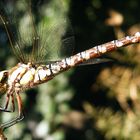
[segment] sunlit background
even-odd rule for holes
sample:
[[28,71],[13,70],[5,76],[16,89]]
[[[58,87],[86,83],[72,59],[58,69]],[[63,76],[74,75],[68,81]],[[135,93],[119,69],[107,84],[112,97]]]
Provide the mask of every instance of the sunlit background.
[[[104,57],[110,58],[110,62],[93,65],[83,66],[79,66],[67,72],[62,73],[47,83],[40,85],[36,88],[31,89],[20,94],[23,100],[25,119],[21,122],[10,128],[5,131],[6,137],[10,140],[95,140],[129,140],[138,140],[140,136],[140,61],[140,44],[136,44],[116,51],[103,56]],[[100,44],[129,35],[133,35],[135,32],[140,31],[140,17],[139,10],[140,0],[126,0],[128,1],[114,0],[58,0],[34,0],[32,3],[32,10],[35,20],[37,30],[42,40],[41,45],[45,44],[45,48],[43,48],[42,54],[45,58],[44,63],[51,60],[58,60],[64,56],[68,56]],[[28,7],[29,1],[24,2],[19,0],[6,0],[1,3],[0,8],[5,11],[9,26],[12,32],[12,39],[17,40],[20,32],[23,43],[31,47],[31,40],[32,31],[28,17],[29,11]],[[18,63],[18,61],[10,48],[9,42],[5,31],[1,22],[0,23],[0,70],[9,69]],[[15,113],[8,113],[0,112],[0,122],[4,122],[13,118],[17,115],[17,109]],[[0,98],[0,104],[4,106],[5,98]],[[28,50],[25,50],[28,58]],[[63,39],[64,35],[67,37]]]

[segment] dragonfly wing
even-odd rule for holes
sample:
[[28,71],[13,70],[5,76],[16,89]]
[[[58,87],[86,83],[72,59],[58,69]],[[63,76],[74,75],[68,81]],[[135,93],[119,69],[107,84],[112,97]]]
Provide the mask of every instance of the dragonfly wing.
[[[94,58],[89,60],[88,60],[80,64],[77,65],[79,66],[83,66],[97,64],[109,62],[113,62],[113,60],[109,58]],[[36,63],[37,64],[50,64],[62,61],[60,60],[55,60],[57,61],[53,60],[55,61],[51,60],[53,61],[49,60],[51,61],[47,61],[43,62],[45,61]]]
[[[18,27],[17,19],[18,19],[15,13],[16,13],[15,8],[16,10],[16,5],[14,1],[8,1],[8,2],[3,0],[1,1],[0,2],[0,20],[3,25],[3,26],[5,29],[5,31],[7,35],[8,41],[9,39],[9,44],[10,48],[19,61],[24,62],[25,60],[25,56],[22,49],[23,41],[21,41],[21,39],[18,35],[19,32]],[[14,11],[13,9],[12,7],[14,7]]]
[[[14,32],[13,29],[10,31],[6,31],[9,39],[12,50],[19,60],[25,63],[29,61],[33,62],[34,63],[47,60],[55,60],[59,59],[63,57],[72,55],[74,53],[72,53],[74,45],[73,46],[74,38],[71,28],[72,29],[69,21],[67,18],[67,12],[66,5],[61,3],[66,3],[61,0],[61,2],[57,3],[54,7],[52,6],[50,7],[51,2],[45,1],[42,4],[41,2],[37,4],[33,3],[32,5],[28,4],[23,1],[16,1],[12,2],[8,1],[9,2],[2,4],[5,6],[0,6],[1,7],[5,7],[3,8],[7,10],[6,15],[8,15],[8,19],[10,22],[10,24],[12,20],[12,28],[14,27]],[[56,9],[56,5],[58,6],[59,12]],[[47,12],[42,12],[42,10],[47,10],[45,11]],[[45,4],[45,9],[43,9],[43,8]],[[61,55],[64,54],[66,55]]]
[[107,58],[94,58],[89,60],[88,60],[78,65],[79,66],[91,65],[96,64],[104,63],[108,62],[112,62],[114,60]]
[[74,50],[75,52],[74,48],[75,50],[75,38],[73,29],[71,23],[70,25],[70,21],[67,25],[68,25],[66,29],[65,33],[62,37],[61,51],[59,52],[62,52],[61,56],[64,57],[74,55]]
[[[38,57],[42,59],[39,61],[52,60],[50,61],[60,59],[73,55],[74,45],[75,39],[74,34],[72,28],[71,24],[70,26],[70,22],[66,17],[62,17],[60,23],[55,23],[56,22],[59,22],[57,21],[53,21],[53,19],[52,20],[54,23],[50,24],[40,23],[43,25],[40,25],[38,34],[41,36],[40,43],[41,44],[40,48]],[[46,21],[47,23],[47,18]]]

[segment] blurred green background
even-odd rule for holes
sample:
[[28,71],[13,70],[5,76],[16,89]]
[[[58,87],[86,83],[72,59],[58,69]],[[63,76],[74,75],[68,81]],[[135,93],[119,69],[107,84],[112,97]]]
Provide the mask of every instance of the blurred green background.
[[[13,140],[78,140],[138,140],[140,136],[140,86],[140,44],[127,47],[108,54],[104,56],[112,59],[114,61],[95,65],[77,67],[67,72],[61,74],[49,82],[27,91],[21,94],[23,101],[25,115],[25,119],[21,122],[5,131],[6,138]],[[36,1],[32,1],[34,6],[33,11],[36,16],[36,22],[39,28],[40,34],[49,44],[45,47],[49,48],[47,54],[51,54],[52,59],[60,51],[61,41],[60,35],[63,35],[70,23],[75,37],[75,43],[71,40],[66,40],[66,45],[63,47],[70,47],[74,50],[71,54],[82,51],[97,45],[116,39],[121,38],[127,35],[133,35],[135,32],[140,31],[140,16],[139,12],[140,0],[123,0],[125,1],[117,0],[62,0],[60,1],[56,0]],[[14,32],[17,27],[26,42],[30,37],[30,28],[28,28],[28,21],[25,15],[26,10],[22,5],[22,1],[15,0],[11,1],[3,1],[4,4],[1,4],[1,9],[6,7],[7,11],[16,10],[16,23],[14,17],[14,16],[9,17],[10,24],[9,25],[14,34],[11,36],[17,38],[17,34]],[[0,70],[8,69],[15,65],[18,62],[13,54],[9,50],[8,39],[1,23],[0,26]],[[0,122],[4,122],[15,117],[17,112],[12,114],[0,112]],[[0,103],[4,104],[4,98],[1,98]],[[69,22],[64,22],[66,17],[69,18]],[[45,25],[42,29],[40,25]],[[49,29],[44,31],[47,27]]]

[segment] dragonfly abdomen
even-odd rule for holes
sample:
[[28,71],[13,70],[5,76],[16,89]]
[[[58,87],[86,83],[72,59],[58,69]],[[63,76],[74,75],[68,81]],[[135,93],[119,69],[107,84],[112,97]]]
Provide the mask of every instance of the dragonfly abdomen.
[[119,40],[112,41],[102,45],[96,46],[90,49],[76,54],[70,57],[63,59],[59,61],[54,62],[50,64],[44,65],[32,65],[32,63],[24,64],[19,63],[18,65],[11,70],[8,82],[9,84],[12,83],[17,83],[17,85],[18,85],[24,88],[24,87],[27,88],[32,87],[39,84],[46,82],[50,80],[55,76],[60,73],[69,69],[90,59],[98,57],[103,54],[114,50],[118,48],[123,47],[126,45],[132,44],[140,41],[140,33],[137,33],[133,36],[129,36]]
[[50,74],[51,72],[50,76],[54,76],[73,67],[78,66],[76,65],[81,64],[87,61],[88,60],[98,57],[108,52],[113,51],[117,49],[125,46],[131,44],[135,43],[140,42],[140,33],[138,32],[133,36],[128,36],[122,39],[111,41],[107,43],[100,45],[94,47],[90,49],[76,54],[70,57],[69,57],[48,65],[47,68],[47,69],[50,70]]
[[[122,47],[125,47],[127,45],[136,43],[140,42],[140,32],[138,32],[133,36],[128,36],[124,38],[117,40],[111,41],[107,43],[100,45],[94,47],[88,50],[82,52],[70,57],[65,59],[67,65],[69,65],[66,67],[72,67],[82,63],[86,61],[100,56],[108,52],[110,52]],[[63,59],[62,61],[64,61]]]

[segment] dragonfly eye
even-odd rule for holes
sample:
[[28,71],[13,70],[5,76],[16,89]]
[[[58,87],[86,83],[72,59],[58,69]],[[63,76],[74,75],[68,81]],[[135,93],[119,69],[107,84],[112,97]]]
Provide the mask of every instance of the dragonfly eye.
[[3,71],[1,72],[0,73],[0,84],[2,84],[6,83],[6,82],[8,78],[8,72],[7,71]]
[[0,98],[6,91],[8,86],[7,86],[8,72],[7,71],[4,71],[0,72]]

